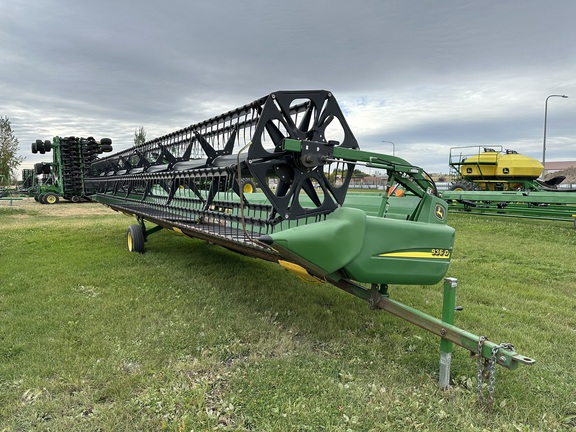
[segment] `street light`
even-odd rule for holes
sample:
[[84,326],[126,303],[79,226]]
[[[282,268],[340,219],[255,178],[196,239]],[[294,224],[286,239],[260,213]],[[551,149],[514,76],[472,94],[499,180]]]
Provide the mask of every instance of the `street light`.
[[381,141],[384,143],[388,143],[392,144],[393,148],[393,156],[395,156],[395,144],[393,142],[389,141]]
[[542,164],[544,167],[544,169],[542,175],[543,177],[545,173],[545,162],[546,144],[546,140],[547,118],[547,107],[549,98],[554,97],[568,98],[568,96],[567,95],[563,95],[553,94],[554,95],[550,95],[546,98],[545,105],[544,127],[543,148]]

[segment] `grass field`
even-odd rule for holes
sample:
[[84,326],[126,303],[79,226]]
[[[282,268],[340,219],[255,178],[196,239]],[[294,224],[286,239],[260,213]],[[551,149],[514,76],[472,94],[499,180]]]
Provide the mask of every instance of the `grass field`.
[[[457,229],[456,246],[448,275],[459,279],[457,325],[496,342],[512,342],[519,353],[537,359],[536,365],[511,371],[498,367],[494,410],[486,412],[477,406],[476,363],[463,348],[454,348],[452,371],[454,381],[451,391],[438,390],[439,339],[384,312],[371,311],[365,303],[333,287],[306,284],[277,265],[237,255],[216,246],[163,231],[150,237],[145,255],[129,254],[125,249],[125,229],[134,220],[95,204],[43,206],[21,201],[13,206],[0,204],[0,431],[254,430],[259,431],[576,431],[576,265],[573,254],[576,249],[576,233],[570,223],[452,215],[449,223]],[[392,286],[391,297],[435,316],[441,315],[442,284],[435,286]]]

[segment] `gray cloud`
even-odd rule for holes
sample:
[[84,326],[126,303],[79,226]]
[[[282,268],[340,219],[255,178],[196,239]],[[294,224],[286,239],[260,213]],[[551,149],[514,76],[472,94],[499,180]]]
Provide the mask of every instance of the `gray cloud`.
[[576,31],[571,21],[576,11],[576,4],[570,0],[534,1],[392,1],[366,0],[358,2],[339,0],[275,2],[261,0],[169,1],[164,3],[128,0],[81,2],[69,0],[35,0],[0,4],[0,114],[9,116],[29,165],[41,158],[29,154],[29,143],[38,138],[47,139],[54,135],[110,136],[118,149],[131,145],[134,129],[144,124],[150,139],[223,112],[276,90],[325,88],[335,92],[363,149],[377,148],[381,139],[396,141],[405,158],[434,172],[445,168],[448,153],[442,158],[425,157],[422,152],[445,152],[448,145],[485,143],[522,145],[518,150],[537,155],[542,129],[544,100],[548,94],[567,93],[572,98],[549,102],[550,142],[562,143],[563,151],[551,149],[550,157],[575,160],[573,144],[576,133],[573,123],[576,80],[574,76]]

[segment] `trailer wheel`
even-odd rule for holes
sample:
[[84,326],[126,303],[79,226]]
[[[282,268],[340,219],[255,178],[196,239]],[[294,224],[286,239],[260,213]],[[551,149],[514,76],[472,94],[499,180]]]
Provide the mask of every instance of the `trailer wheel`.
[[256,189],[256,185],[255,184],[252,180],[248,179],[243,179],[241,183],[242,187],[242,191],[244,194],[249,193],[254,193]]
[[81,200],[80,196],[76,195],[74,195],[71,197],[71,201],[74,203],[79,203]]
[[34,154],[38,153],[37,143],[35,142],[34,141],[31,145],[31,152]]
[[56,194],[52,192],[47,192],[43,197],[43,202],[47,204],[57,204],[59,201],[59,196]]
[[44,198],[44,194],[39,194],[38,197],[37,201],[41,204],[45,204]]
[[129,252],[140,253],[144,253],[144,235],[141,226],[137,224],[133,224],[128,227],[127,232],[127,247]]

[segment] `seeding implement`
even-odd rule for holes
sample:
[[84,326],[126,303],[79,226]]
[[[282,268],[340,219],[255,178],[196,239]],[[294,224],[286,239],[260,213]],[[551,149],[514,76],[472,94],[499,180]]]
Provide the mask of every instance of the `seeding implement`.
[[564,180],[565,176],[558,176],[546,181],[537,178],[543,173],[543,166],[539,161],[510,150],[503,152],[501,147],[494,149],[475,147],[455,147],[450,150],[449,164],[453,181],[449,191],[444,191],[441,195],[448,202],[450,212],[463,212],[471,214],[477,214],[568,221],[576,220],[576,189],[561,189],[557,186]]
[[39,153],[43,154],[52,151],[54,160],[50,163],[44,162],[35,164],[34,169],[35,174],[40,177],[40,182],[36,184],[32,191],[34,198],[42,204],[56,204],[61,197],[74,202],[86,201],[87,195],[84,183],[84,177],[91,163],[95,161],[100,153],[112,151],[111,140],[107,138],[97,141],[93,138],[59,137],[54,137],[52,141],[35,140],[31,147],[32,153]]
[[452,181],[451,190],[463,191],[468,190],[497,191],[558,191],[557,186],[566,178],[561,175],[545,181],[539,179],[544,169],[543,165],[536,159],[521,154],[513,150],[503,150],[501,146],[490,148],[484,148],[477,146],[451,147],[449,158],[450,174]]
[[[452,254],[455,231],[446,224],[447,204],[437,196],[435,184],[424,171],[395,156],[361,151],[333,95],[326,91],[284,91],[274,93],[231,111],[93,162],[84,180],[91,199],[136,218],[137,223],[129,226],[127,233],[128,250],[142,253],[147,236],[158,230],[165,229],[209,241],[240,253],[279,263],[307,280],[324,281],[365,300],[375,309],[384,309],[442,337],[441,385],[448,386],[451,343],[463,346],[493,367],[497,363],[513,370],[521,363],[532,364],[534,360],[517,354],[511,346],[495,344],[453,326],[456,280],[445,278],[445,299],[442,321],[389,299],[388,284],[434,285],[445,277]],[[345,196],[356,164],[387,171],[391,188],[400,186],[407,192],[403,198],[386,195],[375,197]]]

